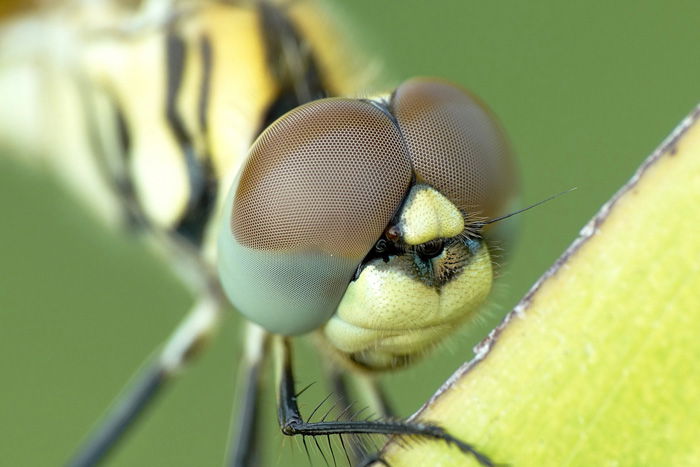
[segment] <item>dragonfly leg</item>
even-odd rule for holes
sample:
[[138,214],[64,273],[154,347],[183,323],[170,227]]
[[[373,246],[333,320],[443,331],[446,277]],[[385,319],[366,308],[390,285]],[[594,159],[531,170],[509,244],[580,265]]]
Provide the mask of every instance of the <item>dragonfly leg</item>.
[[269,335],[263,329],[256,325],[248,323],[245,330],[245,347],[243,359],[240,366],[237,385],[239,390],[232,426],[233,435],[228,463],[232,467],[245,467],[259,465],[256,434],[257,428],[258,399],[260,387],[260,373],[265,360],[268,339]]
[[[332,362],[326,366],[326,376],[335,399],[339,412],[338,418],[344,420],[351,420],[354,413],[361,409],[351,398],[349,386],[353,386],[358,390],[364,403],[368,404],[370,413],[374,414],[381,419],[397,418],[392,409],[384,391],[374,375],[360,372],[350,372]],[[368,458],[369,453],[359,437],[352,435],[347,438],[349,450],[348,456],[352,459],[350,463],[355,465]]]
[[96,465],[107,456],[144,412],[171,379],[198,350],[217,324],[223,305],[218,297],[205,295],[195,305],[155,357],[135,376],[135,381],[110,409],[106,416],[89,436],[67,465],[71,467],[84,467]]
[[[326,377],[335,399],[335,403],[339,410],[338,419],[345,420],[350,420],[353,413],[359,409],[352,399],[350,394],[349,383],[350,375],[331,361],[326,367]],[[348,458],[348,462],[352,465],[359,463],[362,459],[366,458],[368,453],[360,438],[354,435],[348,435],[342,442],[343,449],[345,449]]]
[[373,374],[360,373],[351,375],[356,381],[362,392],[369,400],[370,405],[373,411],[382,418],[396,418],[397,416],[387,397],[385,392]]
[[275,346],[276,359],[278,366],[278,417],[281,429],[284,434],[289,436],[300,435],[304,437],[322,437],[326,438],[332,435],[369,435],[376,434],[392,436],[420,437],[440,440],[456,447],[466,454],[473,456],[483,466],[491,466],[495,465],[488,457],[469,444],[456,438],[437,425],[417,421],[393,420],[324,420],[313,422],[304,422],[297,404],[297,395],[295,391],[292,364],[291,345],[288,339],[280,336],[275,336],[273,342]]

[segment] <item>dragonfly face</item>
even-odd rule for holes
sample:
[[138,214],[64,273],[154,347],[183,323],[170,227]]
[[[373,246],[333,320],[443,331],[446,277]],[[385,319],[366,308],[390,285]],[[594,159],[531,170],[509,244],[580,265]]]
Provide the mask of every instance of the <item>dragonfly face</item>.
[[373,100],[327,99],[309,103],[283,116],[259,137],[230,192],[219,239],[219,267],[221,282],[233,304],[250,319],[274,334],[295,335],[321,328],[325,341],[359,365],[373,370],[400,366],[444,337],[472,315],[487,296],[492,282],[491,260],[479,222],[502,213],[512,199],[515,185],[508,144],[498,124],[480,102],[459,87],[434,79],[413,79],[402,84],[390,97]]

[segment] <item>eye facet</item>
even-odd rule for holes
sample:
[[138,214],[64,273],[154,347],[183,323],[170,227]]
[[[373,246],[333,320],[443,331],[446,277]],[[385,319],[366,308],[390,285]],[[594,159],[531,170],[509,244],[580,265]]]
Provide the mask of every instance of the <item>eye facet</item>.
[[324,99],[295,109],[270,126],[256,142],[230,193],[226,211],[231,217],[220,236],[220,268],[223,284],[229,296],[240,311],[272,332],[284,334],[297,334],[310,331],[326,321],[335,310],[358,265],[374,245],[399,207],[409,187],[411,176],[409,157],[397,127],[383,111],[368,102],[346,99]]
[[433,78],[416,78],[403,83],[394,93],[390,106],[408,146],[414,170],[418,181],[433,186],[458,207],[466,212],[489,218],[499,215],[516,195],[517,186],[510,146],[502,129],[493,115],[477,98],[458,86]]

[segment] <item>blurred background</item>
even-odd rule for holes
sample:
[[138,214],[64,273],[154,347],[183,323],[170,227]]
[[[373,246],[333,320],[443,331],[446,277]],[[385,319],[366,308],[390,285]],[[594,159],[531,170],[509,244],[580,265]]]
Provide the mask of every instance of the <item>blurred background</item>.
[[[489,332],[578,234],[579,230],[693,107],[700,102],[699,26],[700,4],[692,1],[480,2],[457,0],[435,2],[352,0],[336,5],[356,37],[382,59],[389,73],[398,80],[415,75],[442,76],[470,88],[487,102],[505,125],[516,151],[522,177],[522,200],[529,204],[574,186],[578,190],[521,216],[519,240],[509,252],[497,289],[480,325],[468,328],[437,352],[414,367],[383,378],[394,406],[406,417],[418,408],[458,366],[472,357],[472,346]],[[193,301],[167,269],[142,245],[105,229],[52,179],[0,159],[0,461],[0,465],[25,466],[62,464],[157,344],[166,338]],[[231,312],[210,348],[161,398],[107,464],[115,466],[165,466],[220,465],[224,457],[236,376],[241,318]],[[309,465],[302,448],[277,432],[273,390],[261,396],[266,404],[265,465]],[[317,356],[307,348],[297,353],[299,386],[320,380]],[[302,410],[308,413],[327,393],[320,383],[301,397]]]

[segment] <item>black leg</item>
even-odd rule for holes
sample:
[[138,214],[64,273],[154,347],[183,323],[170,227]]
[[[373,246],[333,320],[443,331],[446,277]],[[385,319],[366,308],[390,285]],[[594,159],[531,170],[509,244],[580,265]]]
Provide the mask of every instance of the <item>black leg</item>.
[[369,400],[373,411],[378,414],[383,418],[398,418],[386,396],[386,393],[373,375],[363,374],[353,375],[353,377],[362,392]]
[[454,437],[438,426],[426,423],[397,420],[351,420],[347,421],[343,420],[310,422],[304,422],[299,410],[294,385],[293,371],[291,361],[291,348],[288,338],[279,337],[275,339],[279,373],[279,385],[278,416],[281,429],[284,434],[292,436],[297,435],[316,437],[320,436],[354,434],[375,434],[405,436],[416,436],[441,440],[456,447],[466,454],[471,454],[482,466],[494,466],[493,462],[486,456],[478,451],[472,446]]
[[247,324],[245,332],[245,348],[244,357],[239,372],[238,387],[239,391],[238,402],[234,414],[232,446],[229,461],[230,467],[250,467],[260,464],[258,456],[256,432],[257,428],[258,397],[260,386],[260,373],[265,359],[268,337],[267,333],[257,326],[252,324]]
[[126,431],[140,416],[144,414],[149,402],[154,399],[163,387],[167,377],[157,363],[150,365],[138,375],[136,383],[130,388],[128,393],[124,398],[119,400],[106,419],[91,436],[84,446],[68,464],[72,467],[95,466],[102,460],[118,442]]
[[[360,409],[354,406],[357,405],[352,401],[348,385],[348,374],[339,368],[331,362],[327,367],[326,375],[338,408],[337,420],[350,420],[353,413]],[[368,453],[361,440],[357,435],[347,435],[347,437],[340,437],[339,439],[348,461],[349,465],[356,465],[366,458]]]
[[71,467],[86,467],[98,465],[112,450],[141,416],[170,380],[176,375],[178,370],[195,354],[203,340],[210,334],[220,315],[221,305],[217,298],[203,297],[178,327],[154,360],[136,377],[136,381],[123,397],[121,396],[104,420],[88,438],[67,465]]

